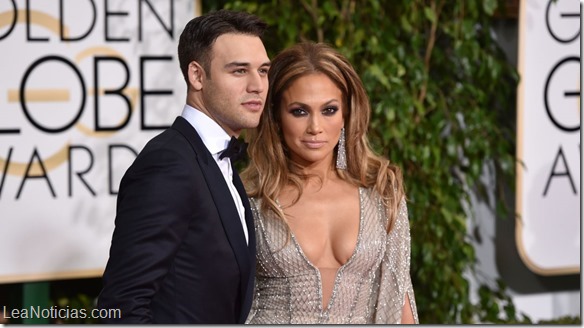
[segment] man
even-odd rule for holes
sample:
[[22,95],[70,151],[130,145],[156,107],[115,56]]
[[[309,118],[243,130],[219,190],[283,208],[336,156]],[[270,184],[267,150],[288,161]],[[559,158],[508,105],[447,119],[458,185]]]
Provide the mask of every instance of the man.
[[180,37],[178,52],[181,69],[187,84],[187,99],[183,111],[170,128],[151,140],[137,157],[122,179],[117,200],[117,212],[109,259],[103,278],[104,286],[98,301],[98,308],[121,309],[121,318],[105,320],[112,323],[206,323],[229,324],[244,323],[251,305],[255,270],[255,236],[249,203],[240,179],[225,149],[230,139],[236,139],[243,129],[257,127],[267,94],[269,59],[260,37],[266,27],[265,23],[255,16],[244,13],[221,10],[195,18],[186,25]]

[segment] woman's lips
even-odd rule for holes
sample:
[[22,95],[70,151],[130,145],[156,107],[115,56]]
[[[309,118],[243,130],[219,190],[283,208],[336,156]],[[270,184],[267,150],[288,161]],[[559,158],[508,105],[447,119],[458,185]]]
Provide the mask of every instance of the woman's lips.
[[319,141],[307,140],[303,140],[302,142],[307,148],[314,149],[318,149],[325,145],[327,143],[324,141]]

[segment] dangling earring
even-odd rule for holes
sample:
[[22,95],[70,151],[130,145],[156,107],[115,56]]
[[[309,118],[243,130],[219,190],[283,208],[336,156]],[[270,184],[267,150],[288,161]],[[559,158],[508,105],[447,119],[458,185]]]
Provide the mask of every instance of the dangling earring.
[[341,132],[340,139],[339,139],[337,151],[336,168],[342,170],[346,170],[347,168],[346,148],[345,143],[345,130],[344,126],[341,130]]

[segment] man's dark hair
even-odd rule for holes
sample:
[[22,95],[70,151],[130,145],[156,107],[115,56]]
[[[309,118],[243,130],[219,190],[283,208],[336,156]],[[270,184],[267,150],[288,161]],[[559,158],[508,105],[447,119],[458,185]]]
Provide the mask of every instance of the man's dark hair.
[[184,78],[188,85],[188,65],[193,61],[198,62],[204,69],[208,76],[211,59],[211,49],[213,44],[218,37],[224,34],[231,33],[246,34],[261,37],[267,26],[265,22],[258,17],[249,13],[225,10],[219,10],[196,17],[187,23],[180,37],[178,47],[178,55],[181,69]]

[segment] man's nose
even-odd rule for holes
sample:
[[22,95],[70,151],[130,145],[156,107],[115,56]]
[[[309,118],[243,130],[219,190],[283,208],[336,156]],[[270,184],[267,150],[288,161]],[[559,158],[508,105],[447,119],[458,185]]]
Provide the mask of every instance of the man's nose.
[[265,89],[267,85],[267,77],[263,76],[258,72],[254,72],[248,75],[248,82],[247,91],[251,93],[262,93]]

